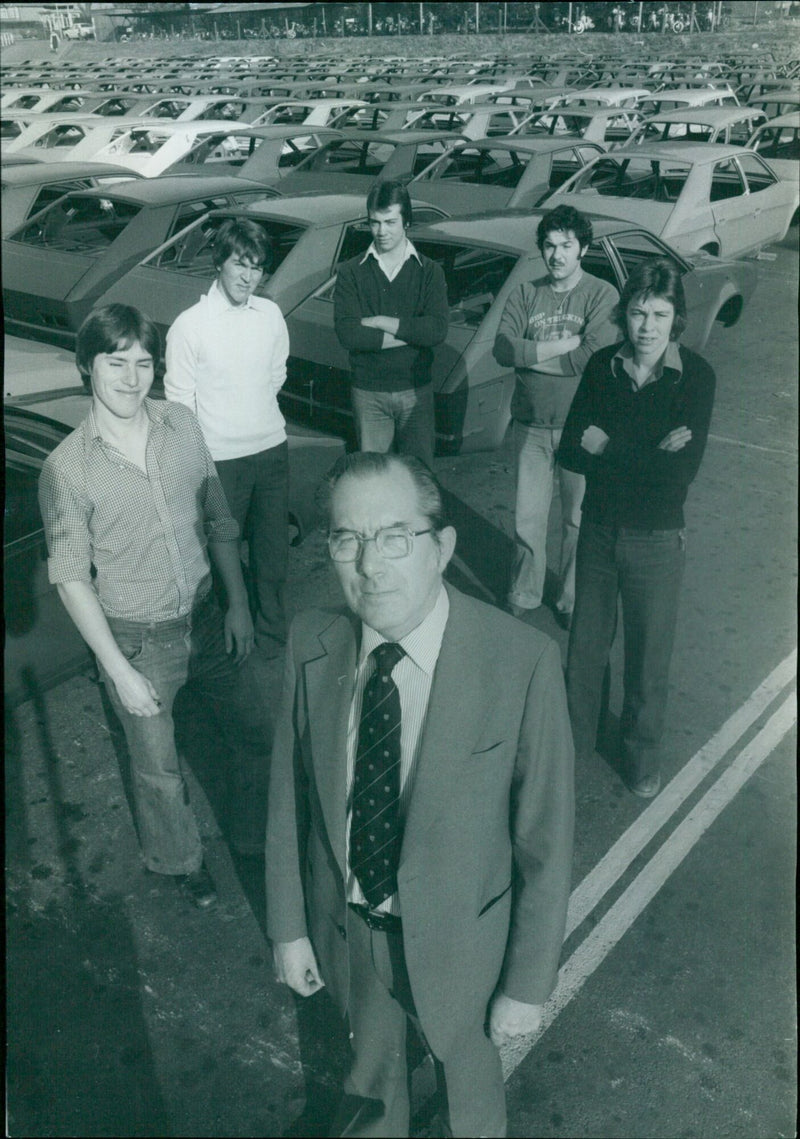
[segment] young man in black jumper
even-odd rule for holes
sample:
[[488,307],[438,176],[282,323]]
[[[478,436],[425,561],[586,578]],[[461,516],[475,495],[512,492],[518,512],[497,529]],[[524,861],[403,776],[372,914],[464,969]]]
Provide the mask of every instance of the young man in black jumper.
[[367,197],[367,212],[373,240],[367,251],[342,265],[338,273],[334,310],[335,328],[341,344],[349,350],[352,374],[352,402],[360,450],[386,452],[393,447],[400,453],[415,455],[432,467],[434,444],[434,417],[431,369],[434,347],[445,339],[448,326],[448,305],[444,272],[438,264],[418,253],[406,234],[412,218],[410,197],[402,183],[386,181],[375,184]]

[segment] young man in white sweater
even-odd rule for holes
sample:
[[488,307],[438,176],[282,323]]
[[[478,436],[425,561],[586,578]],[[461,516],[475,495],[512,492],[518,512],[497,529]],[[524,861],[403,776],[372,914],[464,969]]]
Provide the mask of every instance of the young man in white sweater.
[[217,276],[208,293],[177,317],[167,335],[165,389],[168,400],[183,403],[195,413],[213,458],[231,510],[249,546],[249,580],[257,649],[266,659],[280,655],[286,634],[284,598],[288,556],[288,446],[284,420],[276,398],[285,381],[289,342],[288,331],[279,307],[269,299],[253,296],[270,261],[269,242],[261,227],[248,219],[230,219],[221,225],[212,250]]

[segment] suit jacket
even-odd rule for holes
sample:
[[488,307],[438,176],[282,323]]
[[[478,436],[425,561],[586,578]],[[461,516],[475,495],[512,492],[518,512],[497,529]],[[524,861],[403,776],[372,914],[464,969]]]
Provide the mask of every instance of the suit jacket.
[[[460,1031],[481,1019],[497,984],[510,997],[530,1003],[544,1002],[555,984],[569,895],[573,825],[573,750],[558,646],[544,634],[448,586],[450,612],[434,677],[408,809],[398,875],[406,963],[421,1027],[434,1053],[442,1058],[457,1042]],[[274,738],[267,827],[267,902],[269,938],[284,942],[310,935],[326,985],[344,1013],[350,998],[347,923],[361,920],[346,908],[346,731],[356,668],[359,621],[348,611],[312,610],[295,618],[289,636],[283,706]]]

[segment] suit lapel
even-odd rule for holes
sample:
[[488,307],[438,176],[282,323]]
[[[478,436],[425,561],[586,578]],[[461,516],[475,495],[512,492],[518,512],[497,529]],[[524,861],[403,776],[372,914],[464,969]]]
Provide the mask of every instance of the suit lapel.
[[321,655],[305,663],[305,675],[308,700],[312,758],[320,801],[331,846],[343,877],[345,873],[346,788],[346,752],[348,716],[352,700],[356,658],[356,637],[353,623],[344,613],[320,634]]
[[491,697],[491,690],[476,664],[481,659],[475,626],[464,597],[449,588],[450,612],[433,681],[406,824],[400,865],[412,854],[420,839],[445,808],[452,795],[453,781],[458,778],[458,767],[478,736],[485,719],[487,704]]

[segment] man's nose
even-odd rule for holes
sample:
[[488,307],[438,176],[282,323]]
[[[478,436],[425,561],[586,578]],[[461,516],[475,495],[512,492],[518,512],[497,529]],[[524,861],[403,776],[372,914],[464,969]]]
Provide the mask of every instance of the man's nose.
[[135,386],[137,382],[137,377],[135,368],[129,364],[123,367],[122,377],[123,383],[127,386]]
[[362,540],[358,560],[358,568],[360,573],[366,577],[371,577],[380,572],[383,567],[383,559],[378,552],[376,543],[374,539]]

